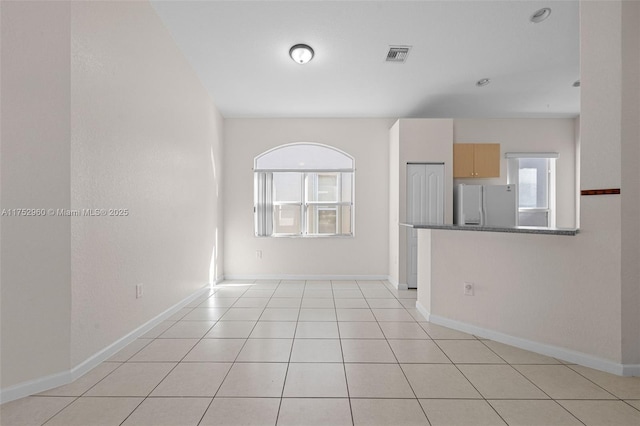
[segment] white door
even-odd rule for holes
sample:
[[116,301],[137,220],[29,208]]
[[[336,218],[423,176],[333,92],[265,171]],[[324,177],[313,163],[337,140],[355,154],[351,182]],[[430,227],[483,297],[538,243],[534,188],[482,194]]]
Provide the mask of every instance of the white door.
[[[406,221],[410,223],[427,223],[444,224],[444,163],[407,164],[407,196]],[[407,240],[407,283],[409,288],[417,288],[417,230],[409,229]]]

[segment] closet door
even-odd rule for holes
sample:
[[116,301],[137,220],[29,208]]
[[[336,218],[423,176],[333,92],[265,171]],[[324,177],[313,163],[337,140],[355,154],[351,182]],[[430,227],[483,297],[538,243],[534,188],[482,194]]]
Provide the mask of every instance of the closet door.
[[[427,223],[444,224],[444,163],[408,163],[407,168],[407,196],[406,217],[407,223]],[[409,229],[407,239],[407,283],[409,288],[417,288],[417,229]]]

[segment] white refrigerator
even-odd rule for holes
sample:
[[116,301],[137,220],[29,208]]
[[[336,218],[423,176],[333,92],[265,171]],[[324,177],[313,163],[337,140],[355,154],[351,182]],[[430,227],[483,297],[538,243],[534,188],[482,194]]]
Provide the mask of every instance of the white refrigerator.
[[455,223],[462,225],[478,225],[483,226],[506,227],[517,226],[518,209],[517,202],[517,188],[515,184],[503,185],[475,185],[459,184],[456,188],[455,201],[456,199],[455,214]]

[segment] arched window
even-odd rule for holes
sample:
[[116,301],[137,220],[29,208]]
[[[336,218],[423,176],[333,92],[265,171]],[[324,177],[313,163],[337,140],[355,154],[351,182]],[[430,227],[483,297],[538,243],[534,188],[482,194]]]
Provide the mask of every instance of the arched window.
[[354,183],[355,163],[353,157],[331,146],[313,143],[295,143],[280,146],[261,154],[254,159],[254,193],[255,235],[260,236],[289,236],[306,237],[329,236],[353,236],[354,198]]

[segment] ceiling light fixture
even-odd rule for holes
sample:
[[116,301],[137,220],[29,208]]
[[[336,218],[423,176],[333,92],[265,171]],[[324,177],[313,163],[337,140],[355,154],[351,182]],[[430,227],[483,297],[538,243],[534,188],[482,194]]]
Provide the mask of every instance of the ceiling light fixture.
[[314,56],[314,50],[309,46],[305,44],[297,44],[292,46],[289,52],[290,57],[297,63],[304,64],[310,61]]
[[481,87],[488,85],[491,81],[489,78],[485,78],[481,79],[476,82],[476,86]]
[[539,23],[545,20],[549,17],[551,13],[551,9],[549,8],[542,8],[537,11],[530,17],[530,21],[534,23]]

